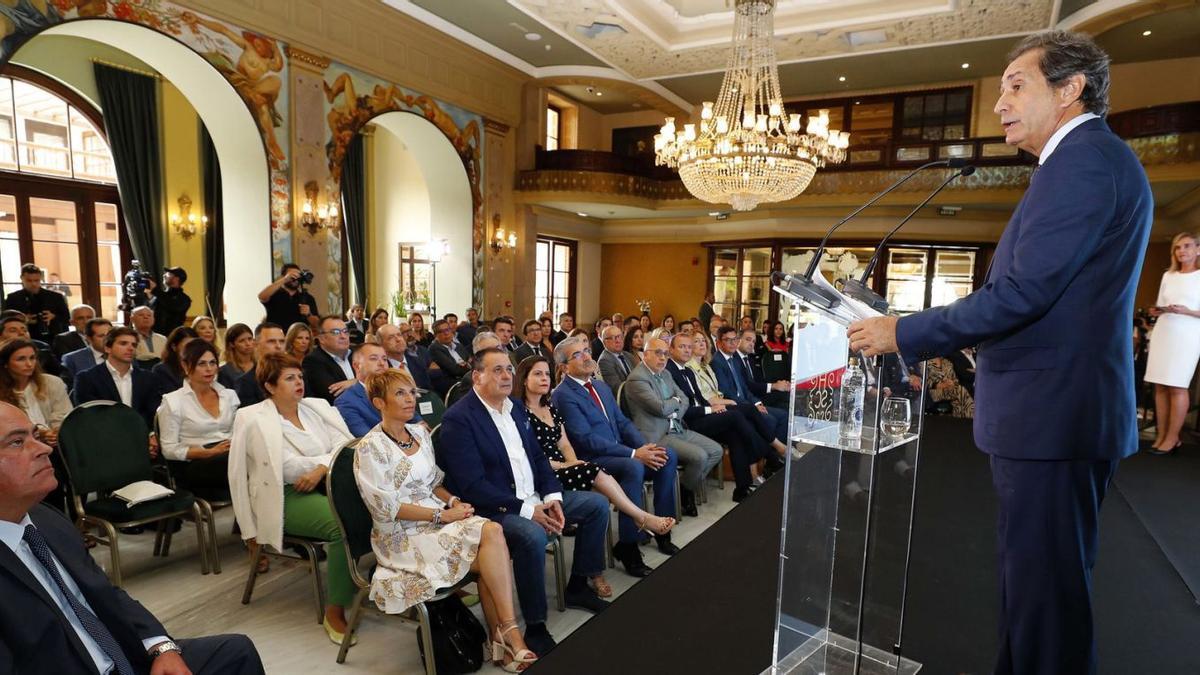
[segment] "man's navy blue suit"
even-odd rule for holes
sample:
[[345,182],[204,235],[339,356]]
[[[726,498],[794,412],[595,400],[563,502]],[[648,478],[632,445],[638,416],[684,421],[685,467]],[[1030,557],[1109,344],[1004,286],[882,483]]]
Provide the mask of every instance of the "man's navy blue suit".
[[[552,392],[551,400],[562,416],[568,438],[579,458],[599,465],[617,480],[628,497],[636,504],[641,503],[643,481],[647,476],[654,481],[654,514],[663,517],[680,517],[675,511],[675,482],[677,470],[677,454],[667,447],[668,460],[660,469],[650,469],[631,455],[634,450],[646,444],[644,438],[629,418],[622,413],[610,388],[599,379],[592,378],[591,382],[603,405],[602,412],[587,390],[572,378],[566,377]],[[619,518],[619,542],[634,545],[638,541],[637,527],[632,518],[622,514]]]
[[1147,179],[1134,152],[1099,119],[1091,119],[1070,130],[1038,169],[999,242],[983,287],[960,301],[899,319],[896,344],[906,357],[924,359],[978,343],[974,430],[975,444],[990,456],[994,483],[999,498],[998,545],[1001,599],[999,673],[1066,675],[1097,672],[1090,600],[1091,572],[1096,558],[1099,508],[1119,459],[1137,452],[1131,323],[1134,298],[1152,221],[1153,199]]
[[[502,526],[511,555],[518,598],[527,624],[545,623],[547,611],[545,588],[545,551],[549,536],[540,526],[521,515],[522,501],[516,497],[512,464],[497,426],[482,400],[473,390],[447,410],[441,425],[435,451],[437,463],[445,472],[447,489],[474,507],[477,514],[498,522]],[[512,403],[511,415],[519,432],[532,473],[537,494],[543,498],[561,492],[563,513],[567,524],[578,524],[571,575],[587,579],[600,574],[604,568],[604,541],[609,521],[609,502],[596,492],[564,491],[534,435],[526,407],[516,399]]]
[[[736,352],[729,358],[717,347],[710,364],[717,379],[719,389],[723,395],[742,404],[756,405],[770,390],[769,385],[754,381],[741,359],[740,353]],[[772,423],[775,438],[786,444],[789,420],[787,410],[770,407],[763,404]]]
[[[71,393],[72,401],[76,406],[94,400],[107,400],[121,403],[119,392],[106,363],[100,363],[77,374],[74,388]],[[132,366],[132,406],[146,422],[148,429],[155,429],[155,418],[162,396],[159,378],[151,372]]]
[[[366,435],[369,431],[381,422],[381,413],[369,400],[365,387],[362,383],[357,383],[342,392],[334,401],[334,405],[341,415],[349,430],[354,436],[359,437]],[[417,424],[423,420],[414,410],[414,416],[408,423]]]

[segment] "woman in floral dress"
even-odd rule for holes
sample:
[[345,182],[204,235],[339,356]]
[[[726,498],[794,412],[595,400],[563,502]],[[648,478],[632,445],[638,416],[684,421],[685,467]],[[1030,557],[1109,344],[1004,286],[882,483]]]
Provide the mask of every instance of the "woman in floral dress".
[[370,377],[365,384],[373,405],[381,411],[382,422],[363,437],[356,447],[354,470],[359,491],[373,519],[372,546],[378,565],[372,579],[371,598],[386,613],[401,613],[420,602],[433,598],[439,589],[455,585],[470,572],[478,573],[479,594],[491,637],[491,658],[507,672],[522,672],[538,657],[527,649],[515,619],[510,557],[500,525],[474,514],[474,509],[442,486],[443,472],[437,467],[430,438],[423,426],[406,424],[413,416],[417,398],[417,387],[407,372],[391,369]]

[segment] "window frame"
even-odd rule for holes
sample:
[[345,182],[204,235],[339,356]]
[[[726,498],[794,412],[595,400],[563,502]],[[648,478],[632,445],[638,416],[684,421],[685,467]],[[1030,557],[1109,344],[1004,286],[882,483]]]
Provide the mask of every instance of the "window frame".
[[[563,109],[552,104],[547,104],[546,108],[546,112],[554,112],[555,116],[555,123],[552,135],[548,119],[545,137],[543,141],[546,150],[550,151],[562,149],[562,125]],[[549,147],[551,138],[554,140],[554,148]]]
[[[578,242],[574,240],[546,235],[538,235],[535,241],[535,251],[533,263],[535,277],[533,286],[534,292],[534,312],[538,316],[549,308],[553,312],[553,301],[556,296],[554,280],[556,274],[563,271],[555,269],[554,260],[554,245],[565,246],[569,249],[569,259],[566,288],[567,310],[572,316],[576,316],[577,293],[576,293],[578,261]],[[546,282],[548,307],[538,307],[537,282],[536,275],[547,274]],[[543,244],[549,245],[548,256],[548,269],[544,271],[537,270],[537,259],[536,252],[537,246]],[[558,317],[553,317],[556,325]]]

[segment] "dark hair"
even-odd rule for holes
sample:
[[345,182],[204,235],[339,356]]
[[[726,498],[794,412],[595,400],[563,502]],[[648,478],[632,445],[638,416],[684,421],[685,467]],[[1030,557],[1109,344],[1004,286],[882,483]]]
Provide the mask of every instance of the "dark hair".
[[442,318],[448,321],[452,316],[455,320],[459,319],[457,315],[451,312],[450,313],[446,313]]
[[20,271],[20,275],[31,274],[38,274],[40,277],[43,274],[41,268],[37,265],[33,263],[26,263],[21,266]]
[[105,339],[105,348],[112,348],[118,338],[125,336],[129,336],[134,338],[135,342],[140,339],[136,330],[127,326],[118,326],[110,330]]
[[344,322],[346,320],[341,316],[337,314],[327,314],[320,317],[318,324],[318,332],[325,332],[325,325],[328,321],[335,320]]
[[265,330],[272,329],[278,329],[281,331],[286,332],[281,325],[275,323],[264,321],[256,326],[254,329],[254,337],[258,339]]
[[287,273],[291,269],[301,270],[301,268],[298,264],[294,263],[285,263],[281,268],[281,276]]
[[34,350],[34,369],[30,383],[34,388],[36,398],[45,401],[47,394],[42,385],[42,372],[38,356],[38,348],[32,340],[21,338],[17,338],[4,343],[0,348],[0,400],[7,402],[20,408],[24,409],[23,402],[14,390],[15,381],[8,369],[9,362],[18,350],[28,348]]
[[182,372],[180,357],[176,349],[180,343],[189,338],[198,338],[197,332],[192,328],[185,326],[179,326],[170,332],[160,355],[161,361],[163,363],[174,372]]
[[503,323],[508,324],[511,328],[514,324],[513,320],[505,316],[497,316],[492,322],[492,327],[494,331],[496,324]]
[[27,322],[27,318],[25,314],[15,310],[11,310],[0,316],[0,331],[5,324],[16,322],[26,324]]
[[[534,366],[540,363],[546,363],[551,373],[552,386],[554,368],[546,357],[542,355],[536,354],[523,359],[518,366],[515,377],[514,388],[514,394],[518,400],[524,403],[526,399],[526,381]],[[550,406],[550,400],[549,391],[541,397],[539,403],[543,406]]]
[[641,330],[640,326],[634,326],[626,330],[624,334],[623,345],[622,347],[623,351],[631,352],[635,351],[632,344],[634,336],[636,332],[643,332],[643,337],[645,337],[645,332]]
[[85,325],[85,335],[89,337],[93,336],[95,327],[103,325],[112,325],[112,322],[108,318],[98,317],[89,320]]
[[478,351],[473,356],[473,370],[481,373],[484,369],[484,362],[487,355],[492,354],[501,354],[507,357],[507,353],[498,347],[490,347]]
[[1109,106],[1108,96],[1110,84],[1109,57],[1089,36],[1079,33],[1060,30],[1051,30],[1027,36],[1009,52],[1008,59],[1010,63],[1025,53],[1035,49],[1043,50],[1039,60],[1039,68],[1049,84],[1058,89],[1073,75],[1080,74],[1085,77],[1085,84],[1079,99],[1085,111],[1104,117],[1107,113]]
[[368,331],[375,331],[374,324],[376,317],[382,314],[386,317],[390,317],[389,311],[382,307],[377,307],[371,314],[368,321]]
[[436,334],[440,331],[440,326],[449,326],[449,322],[444,319],[436,320],[432,326],[432,332]]
[[733,333],[737,331],[732,326],[726,325],[722,325],[716,330],[714,338],[719,342],[729,333]]
[[788,337],[786,327],[783,323],[779,321],[775,321],[771,326],[770,334],[766,337],[773,340],[775,337],[775,332],[776,327],[784,329],[783,330],[782,336],[786,342]]
[[266,384],[276,385],[280,376],[285,369],[291,368],[302,370],[301,362],[289,354],[272,353],[264,355],[260,358],[255,370],[255,378],[259,385],[266,391]]
[[669,318],[672,324],[671,331],[674,332],[678,326],[675,326],[676,321],[673,314],[665,314],[659,326],[665,328],[667,322]]
[[235,352],[234,345],[240,337],[246,334],[254,335],[251,330],[245,323],[236,323],[228,328],[225,337],[225,350],[222,356],[226,362],[230,361]]
[[530,319],[525,322],[522,326],[522,334],[524,335],[528,334],[528,330],[531,326],[535,326],[541,329],[542,325],[540,321],[536,319]]
[[[188,343],[184,348],[180,358],[182,363],[185,367],[184,372],[190,371],[195,369],[199,361],[205,354],[211,353],[215,359],[219,357],[216,347],[203,339],[197,338]],[[236,324],[244,327],[248,331],[249,329],[242,324]]]

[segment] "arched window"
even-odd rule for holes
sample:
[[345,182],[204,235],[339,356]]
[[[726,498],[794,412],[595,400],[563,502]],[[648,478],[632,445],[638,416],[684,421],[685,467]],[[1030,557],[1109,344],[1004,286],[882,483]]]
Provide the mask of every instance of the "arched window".
[[20,266],[32,261],[45,271],[44,285],[67,296],[68,305],[86,303],[96,308],[98,315],[117,320],[122,269],[128,266],[130,256],[119,205],[114,166],[98,112],[81,97],[54,80],[33,71],[10,65],[0,79],[0,277],[5,295],[20,288]]

